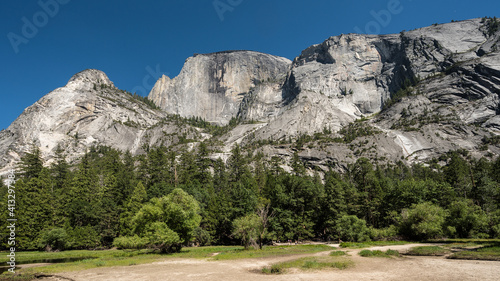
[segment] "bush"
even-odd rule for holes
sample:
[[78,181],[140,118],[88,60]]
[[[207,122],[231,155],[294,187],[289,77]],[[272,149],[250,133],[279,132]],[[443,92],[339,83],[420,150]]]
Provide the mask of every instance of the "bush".
[[134,217],[132,221],[134,228],[135,236],[121,237],[115,239],[113,245],[119,248],[128,248],[130,249],[147,247],[155,249],[161,252],[177,252],[181,250],[183,243],[188,243],[192,239],[194,231],[198,228],[201,218],[199,214],[199,204],[193,197],[177,187],[169,195],[161,198],[154,198],[140,209]]
[[172,230],[168,227],[166,223],[162,222],[157,222],[150,224],[146,231],[143,239],[147,242],[147,246],[161,251],[162,252],[176,252],[180,251],[182,241],[177,233]]
[[346,241],[354,242],[363,241],[368,241],[370,240],[368,227],[366,225],[366,220],[360,219],[353,215],[345,215],[336,221],[336,231],[339,239]]
[[396,226],[392,225],[390,226],[382,229],[370,228],[369,231],[370,238],[377,241],[394,240],[398,235],[398,230]]
[[258,237],[258,230],[261,225],[260,218],[255,214],[251,214],[243,217],[238,218],[234,220],[233,225],[234,230],[233,232],[234,238],[241,239],[245,249],[249,249],[250,244],[256,241]]
[[420,246],[418,247],[414,247],[409,250],[407,254],[407,255],[424,256],[441,256],[445,255],[449,253],[449,251],[438,246]]
[[39,247],[48,250],[46,251],[57,250],[63,250],[67,247],[68,241],[68,236],[66,232],[63,228],[55,228],[51,230],[44,233],[43,234],[40,241],[39,246]]
[[188,194],[181,189],[177,188],[168,195],[161,198],[154,198],[140,209],[134,217],[132,221],[136,235],[145,239],[147,246],[165,252],[180,251],[182,244],[190,242],[193,236],[193,231],[198,228],[202,217],[198,214],[200,209],[199,204],[194,197]]
[[489,219],[489,223],[491,230],[490,230],[492,239],[493,238],[500,238],[500,209],[490,214]]
[[424,240],[442,237],[443,235],[443,227],[447,215],[445,210],[442,208],[429,202],[414,205],[409,209],[404,209],[401,216],[400,231],[402,235],[410,239],[417,240]]
[[79,227],[67,229],[69,239],[68,247],[74,249],[88,249],[97,248],[100,244],[100,236],[95,230],[92,226],[82,226],[84,227]]
[[446,221],[448,228],[449,235],[457,238],[476,238],[486,231],[487,227],[488,219],[483,210],[472,202],[472,200],[462,200],[460,201],[456,201],[451,203],[448,209],[450,213]]
[[146,247],[158,250],[163,253],[168,252],[176,252],[180,251],[181,247],[181,241],[178,234],[172,230],[163,222],[156,222],[149,225],[145,231],[142,237],[137,235],[131,236],[126,236],[115,238],[112,245],[120,249],[140,249]]
[[344,251],[332,251],[330,254],[330,256],[344,256],[348,254]]
[[193,231],[193,235],[196,243],[200,246],[207,246],[211,244],[212,238],[209,233],[209,232],[200,227],[198,227]]
[[135,236],[124,237],[126,236],[115,238],[113,242],[113,246],[118,248],[119,249],[139,249],[144,248],[147,244],[147,240],[144,238],[139,237],[138,235],[133,235]]
[[368,250],[363,250],[359,252],[359,255],[363,257],[386,257],[386,258],[394,256],[398,256],[400,255],[398,251],[389,249],[385,252],[378,250],[372,250],[374,251]]

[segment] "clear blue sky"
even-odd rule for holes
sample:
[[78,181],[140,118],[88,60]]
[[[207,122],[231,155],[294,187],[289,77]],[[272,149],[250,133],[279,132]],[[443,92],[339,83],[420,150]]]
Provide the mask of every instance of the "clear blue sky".
[[161,73],[173,77],[178,74],[186,58],[196,53],[205,53],[226,50],[253,50],[294,59],[304,49],[313,44],[320,43],[329,37],[345,33],[361,32],[366,33],[395,33],[433,24],[486,16],[500,16],[500,5],[498,0],[475,1],[453,0],[353,0],[349,1],[317,0],[302,1],[294,0],[279,1],[271,0],[180,0],[176,1],[88,0],[0,0],[0,84],[1,95],[0,112],[0,130],[8,127],[24,109],[54,89],[65,85],[72,75],[87,68],[94,68],[105,71],[118,88],[146,94]]

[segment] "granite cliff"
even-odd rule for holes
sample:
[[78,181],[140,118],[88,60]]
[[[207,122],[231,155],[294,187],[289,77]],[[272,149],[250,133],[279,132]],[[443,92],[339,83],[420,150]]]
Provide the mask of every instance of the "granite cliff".
[[250,90],[263,81],[273,81],[281,78],[287,71],[291,63],[288,59],[251,51],[228,51],[209,54],[197,54],[187,59],[185,64],[178,76],[172,79],[166,76],[161,77],[156,83],[149,96],[158,106],[167,112],[185,117],[199,116],[208,121],[223,125],[229,123],[230,119],[236,117],[241,101]]
[[12,167],[22,154],[34,145],[39,147],[45,160],[49,163],[53,158],[58,148],[64,149],[69,161],[79,158],[93,145],[106,145],[125,151],[129,151],[134,154],[141,153],[145,147],[157,145],[168,145],[178,142],[179,136],[197,136],[203,138],[197,129],[186,126],[180,128],[168,119],[167,115],[160,110],[154,108],[127,92],[117,89],[103,71],[88,69],[73,76],[66,85],[51,92],[29,107],[5,130],[0,132],[0,149],[1,153],[0,166],[3,171]]
[[[88,69],[74,76],[66,86],[55,90],[27,109],[9,128],[0,133],[1,168],[11,166],[31,144],[39,145],[49,161],[58,145],[62,147],[74,158],[83,153],[88,146],[95,144],[107,145],[138,154],[144,146],[186,144],[191,148],[204,139],[212,139],[213,158],[225,157],[236,142],[268,156],[278,156],[284,159],[284,167],[295,151],[312,168],[327,169],[331,167],[342,169],[360,157],[367,157],[377,162],[392,161],[425,162],[450,150],[467,149],[474,157],[493,157],[499,155],[500,111],[500,59],[498,22],[484,18],[431,26],[398,34],[380,35],[349,34],[331,37],[319,44],[309,47],[293,60],[251,51],[233,51],[195,55],[187,60],[180,74],[174,78],[164,76],[159,79],[149,95],[156,108],[116,88],[103,72]],[[178,123],[178,119],[199,117],[211,123],[227,127],[224,134],[215,136],[194,122]]]

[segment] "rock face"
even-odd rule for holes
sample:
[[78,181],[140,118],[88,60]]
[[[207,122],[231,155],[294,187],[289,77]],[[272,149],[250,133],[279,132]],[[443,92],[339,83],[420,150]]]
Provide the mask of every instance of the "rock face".
[[209,54],[198,54],[187,59],[185,64],[179,75],[172,79],[166,76],[160,77],[148,97],[168,113],[177,114],[183,117],[199,116],[208,121],[223,125],[228,123],[230,119],[237,116],[243,97],[253,88],[264,81],[275,81],[285,74],[291,63],[288,59],[251,51],[229,51]]
[[[49,162],[58,147],[66,151],[69,160],[77,158],[86,152],[91,145],[105,145],[134,153],[140,153],[145,145],[168,145],[176,140],[164,138],[168,134],[188,134],[189,126],[180,129],[166,121],[166,116],[162,111],[153,109],[131,95],[116,88],[103,71],[88,69],[73,76],[66,85],[53,91],[25,110],[7,129],[0,132],[0,149],[2,157],[0,163],[2,172],[11,167],[18,160],[23,152],[28,151],[33,144],[41,148],[43,158]],[[190,134],[197,133],[191,129]]]
[[[493,29],[491,19],[474,19],[432,26],[398,34],[376,36],[351,34],[331,37],[322,43],[307,48],[292,62],[287,59],[250,51],[232,51],[200,55],[188,58],[180,74],[173,79],[163,76],[158,80],[148,98],[163,110],[156,110],[125,92],[117,89],[104,73],[96,70],[87,70],[75,75],[66,86],[55,90],[30,107],[6,130],[0,132],[1,167],[8,167],[34,142],[50,158],[57,146],[62,146],[74,158],[83,153],[89,145],[100,144],[139,153],[145,145],[169,145],[178,142],[181,136],[184,141],[192,139],[191,147],[199,140],[211,137],[201,129],[169,121],[172,114],[188,117],[196,116],[223,126],[236,117],[243,123],[219,138],[224,144],[213,157],[225,157],[234,143],[251,144],[268,156],[279,156],[286,160],[298,149],[300,157],[311,165],[326,169],[332,166],[343,167],[361,157],[367,157],[375,161],[399,161],[418,162],[428,160],[450,150],[466,149],[476,157],[500,155],[499,141],[487,142],[500,133],[500,31]],[[292,144],[293,140],[305,135],[312,136],[308,145],[299,149]]]
[[[241,110],[244,119],[258,119],[263,123],[244,131],[237,128],[227,140],[226,145],[236,138],[241,143],[250,143],[256,140],[281,140],[305,134],[310,135],[327,131],[333,131],[332,137],[344,137],[334,133],[360,117],[369,118],[364,124],[375,129],[378,133],[361,137],[348,144],[334,143],[326,144],[317,142],[299,153],[304,160],[326,169],[334,163],[342,167],[360,157],[397,161],[403,158],[410,162],[424,161],[451,150],[466,149],[475,157],[500,154],[498,147],[489,144],[484,140],[499,133],[500,59],[499,44],[500,32],[491,33],[488,20],[474,19],[465,21],[432,26],[398,34],[377,36],[351,34],[332,37],[320,44],[310,47],[294,60],[291,68],[281,85],[271,84],[263,85],[251,92]],[[262,149],[268,154],[290,158],[292,148],[267,146]],[[268,117],[254,114],[264,108],[265,97],[275,97],[273,109]],[[281,98],[276,94],[281,91]]]

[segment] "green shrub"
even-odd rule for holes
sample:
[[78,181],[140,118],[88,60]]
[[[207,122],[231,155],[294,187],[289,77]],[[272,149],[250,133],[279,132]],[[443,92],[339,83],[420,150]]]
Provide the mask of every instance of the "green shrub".
[[113,246],[118,248],[119,249],[140,249],[145,247],[148,241],[144,238],[139,237],[138,235],[133,235],[135,236],[124,237],[126,236],[115,238],[113,242]]
[[342,258],[328,257],[306,257],[297,259],[279,263],[263,268],[261,272],[268,274],[280,274],[285,273],[287,269],[292,268],[296,268],[304,270],[317,269],[334,268],[341,269],[345,269],[353,265],[353,262],[350,260]]
[[448,209],[450,213],[446,221],[448,228],[449,235],[458,238],[479,238],[478,236],[487,231],[487,226],[488,220],[487,216],[481,208],[473,203],[472,200],[459,200],[451,203]]
[[398,230],[396,226],[392,225],[390,226],[382,229],[370,228],[369,231],[370,238],[373,240],[390,240],[395,239],[398,235]]
[[348,254],[344,251],[332,251],[330,254],[330,256],[344,256]]
[[143,238],[147,241],[147,245],[148,247],[160,250],[162,252],[176,252],[180,250],[182,241],[177,233],[170,229],[165,222],[154,222],[148,226]]
[[262,273],[269,274],[281,274],[285,272],[285,269],[282,264],[278,263],[279,264],[274,264],[268,267],[264,267],[262,270]]
[[131,221],[134,227],[134,231],[139,237],[144,238],[148,247],[156,249],[162,252],[175,252],[180,251],[182,244],[192,241],[194,229],[198,228],[202,217],[198,214],[200,209],[198,201],[180,188],[176,188],[168,195],[161,198],[152,198],[149,203],[144,204]]
[[363,250],[359,252],[359,255],[363,257],[386,257],[399,256],[399,252],[398,251],[389,249],[385,252],[378,250]]
[[261,222],[259,217],[255,214],[251,214],[243,217],[238,218],[234,220],[233,225],[233,229],[234,227],[233,233],[234,237],[241,240],[246,250],[247,250],[252,242],[257,241],[258,235],[258,230],[261,226]]
[[199,227],[194,230],[193,234],[195,241],[195,242],[199,244],[199,246],[207,246],[211,244],[212,239],[209,232],[200,227]]
[[449,251],[438,246],[420,246],[418,247],[414,247],[409,250],[407,254],[407,255],[426,256],[441,256],[446,254],[450,252]]
[[366,220],[360,219],[353,215],[345,215],[336,221],[336,231],[339,239],[352,242],[364,241],[368,241],[370,240],[368,227],[366,225]]
[[77,249],[90,249],[98,247],[100,244],[100,236],[95,230],[92,226],[85,226],[81,227],[78,227],[67,229],[69,243],[68,241],[68,248]]
[[411,239],[418,240],[423,240],[437,238],[443,236],[443,228],[446,217],[446,211],[442,208],[429,202],[414,205],[409,209],[403,210],[401,217],[400,230],[401,234]]
[[43,234],[40,241],[39,246],[41,248],[43,248],[49,250],[49,251],[54,250],[63,250],[67,247],[68,243],[68,236],[66,232],[63,228],[55,228],[51,230],[44,233]]

